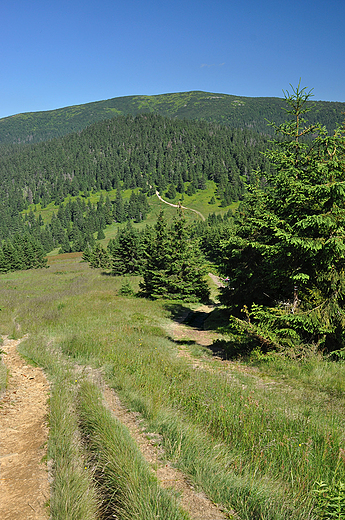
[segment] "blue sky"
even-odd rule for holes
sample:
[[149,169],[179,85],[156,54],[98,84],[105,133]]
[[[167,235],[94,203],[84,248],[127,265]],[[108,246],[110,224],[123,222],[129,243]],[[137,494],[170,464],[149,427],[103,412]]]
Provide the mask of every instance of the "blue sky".
[[127,95],[151,95],[172,92],[199,90],[247,96],[282,96],[282,90],[289,90],[289,83],[296,87],[301,77],[301,85],[314,89],[314,99],[345,102],[345,0],[292,0],[285,2],[278,0],[198,0],[176,0],[168,2],[153,0],[11,0],[3,0],[0,4],[0,117],[23,112],[45,110]]

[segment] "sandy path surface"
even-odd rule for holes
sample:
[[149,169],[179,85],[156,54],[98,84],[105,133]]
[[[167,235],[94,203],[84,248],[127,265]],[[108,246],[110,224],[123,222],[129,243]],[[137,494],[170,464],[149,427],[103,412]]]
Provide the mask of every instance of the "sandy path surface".
[[47,424],[48,408],[47,402],[49,387],[43,371],[39,368],[28,366],[24,360],[18,354],[16,348],[20,340],[11,340],[5,337],[2,349],[5,353],[2,358],[10,373],[7,391],[0,398],[0,520],[46,520],[50,517],[48,505],[50,492],[49,488],[47,466],[42,460],[46,453],[46,446],[48,435],[48,428]]

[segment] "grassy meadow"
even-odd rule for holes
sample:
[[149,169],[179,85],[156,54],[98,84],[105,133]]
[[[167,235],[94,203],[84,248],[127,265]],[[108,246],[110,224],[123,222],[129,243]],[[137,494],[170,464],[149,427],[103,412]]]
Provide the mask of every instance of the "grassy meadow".
[[[186,474],[197,490],[201,490],[231,518],[274,520],[302,520],[323,518],[316,508],[317,500],[314,490],[321,481],[334,488],[345,479],[345,430],[344,425],[345,363],[333,363],[312,354],[299,361],[287,360],[276,356],[229,362],[214,358],[209,350],[187,341],[175,341],[172,334],[174,318],[187,305],[121,295],[121,288],[128,282],[136,293],[140,281],[139,277],[112,277],[99,270],[91,270],[76,253],[49,257],[49,268],[0,275],[0,333],[15,337],[30,336],[19,345],[23,356],[45,369],[52,383],[51,397],[49,457],[53,462],[54,480],[50,507],[53,520],[79,520],[116,517],[121,520],[188,519],[188,514],[181,510],[175,492],[162,489],[126,428],[103,406],[99,387],[88,380],[80,367],[87,365],[101,370],[106,380],[127,407],[140,414],[147,431],[159,434],[166,458]],[[178,355],[181,347],[189,351],[191,358]],[[194,367],[190,358],[198,359]]]
[[[225,214],[230,208],[235,209],[239,203],[232,203],[231,206],[222,207],[220,199],[217,196],[217,187],[215,182],[211,181],[206,181],[206,190],[198,190],[195,194],[190,196],[185,193],[182,199],[182,195],[178,193],[175,199],[171,200],[166,198],[164,191],[160,195],[169,202],[176,204],[180,201],[184,206],[201,212],[206,218],[210,213]],[[162,209],[164,210],[168,219],[172,219],[176,215],[176,210],[160,201],[155,194],[148,198],[150,210],[146,219],[142,222],[132,224],[139,229],[148,225],[154,225],[157,220],[157,216]],[[59,206],[52,202],[43,209],[40,203],[29,205],[27,209],[23,211],[23,216],[32,210],[37,218],[40,214],[45,224],[49,224],[53,214],[57,212]],[[116,189],[108,191],[104,190],[93,192],[84,200],[93,204],[97,204],[101,196],[105,199],[109,196],[110,201],[115,201],[116,195]],[[124,225],[113,223],[105,228],[106,244],[110,238],[115,238],[118,228]],[[185,214],[188,223],[201,218],[193,212],[186,211]],[[125,202],[129,200],[132,191],[138,192],[139,188],[122,191],[122,197]],[[78,197],[68,196],[64,201],[64,205]],[[209,204],[213,196],[216,203]],[[80,192],[79,197],[84,198],[83,192]],[[186,188],[189,183],[185,183]]]

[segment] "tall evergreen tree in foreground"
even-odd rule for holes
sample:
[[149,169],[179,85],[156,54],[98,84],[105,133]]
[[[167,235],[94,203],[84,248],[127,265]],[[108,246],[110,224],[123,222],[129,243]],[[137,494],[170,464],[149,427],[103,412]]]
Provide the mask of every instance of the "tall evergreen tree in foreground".
[[154,227],[154,233],[152,242],[150,243],[146,252],[147,260],[143,273],[143,277],[144,279],[141,285],[141,288],[144,293],[151,296],[158,295],[162,295],[166,289],[166,274],[172,261],[172,253],[168,227],[163,211],[161,211]]
[[262,344],[270,345],[295,344],[299,342],[312,342],[329,350],[344,348],[345,302],[345,148],[344,127],[338,128],[331,137],[320,124],[307,125],[304,116],[310,108],[308,102],[312,93],[298,87],[285,96],[288,107],[287,112],[294,118],[279,126],[272,124],[280,138],[274,141],[274,148],[265,154],[274,167],[274,172],[266,174],[264,188],[259,180],[251,189],[237,217],[236,231],[224,247],[223,268],[230,280],[228,287],[224,289],[222,299],[236,316],[241,316],[241,310],[245,310],[247,321],[246,329],[261,339]]

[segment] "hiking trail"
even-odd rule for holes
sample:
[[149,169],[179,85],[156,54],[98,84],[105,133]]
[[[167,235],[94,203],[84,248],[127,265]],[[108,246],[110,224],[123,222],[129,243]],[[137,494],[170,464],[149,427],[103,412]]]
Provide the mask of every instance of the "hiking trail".
[[50,488],[48,477],[47,464],[41,460],[46,456],[48,433],[48,406],[49,386],[42,369],[27,365],[25,361],[17,352],[17,347],[21,340],[13,340],[4,335],[2,349],[3,353],[3,361],[9,371],[8,386],[6,390],[0,397],[0,519],[5,520],[49,520],[49,506]]
[[164,200],[160,195],[158,190],[156,190],[156,194],[159,199],[160,200],[164,203],[173,207],[177,207],[176,208],[180,207],[183,209],[187,210],[192,211],[199,215],[204,222],[206,220],[203,214],[197,210],[190,208],[177,204],[170,203]]

